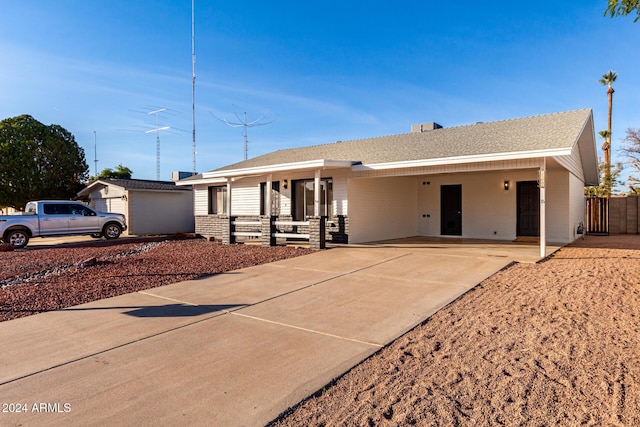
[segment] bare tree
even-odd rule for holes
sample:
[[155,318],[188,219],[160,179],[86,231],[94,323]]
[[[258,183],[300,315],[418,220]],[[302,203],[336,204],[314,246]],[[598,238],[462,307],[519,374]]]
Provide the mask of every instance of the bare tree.
[[[630,161],[630,164],[636,173],[640,173],[640,128],[636,129],[628,128],[626,131],[626,136],[623,140],[624,144],[622,148],[622,151]],[[627,183],[632,193],[640,194],[640,176],[629,175]]]

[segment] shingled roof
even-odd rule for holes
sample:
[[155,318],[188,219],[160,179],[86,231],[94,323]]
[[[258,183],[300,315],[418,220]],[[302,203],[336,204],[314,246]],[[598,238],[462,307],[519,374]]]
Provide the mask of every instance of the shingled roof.
[[177,187],[173,181],[157,181],[151,180],[129,179],[105,178],[107,179],[100,179],[97,181],[105,184],[110,184],[122,187],[128,190],[167,190],[182,191],[186,188]]
[[219,172],[323,159],[350,161],[367,165],[430,159],[448,158],[563,149],[570,149],[577,143],[591,116],[591,108],[572,111],[507,120],[438,129],[420,133],[409,133],[347,141],[314,146],[280,150],[217,169],[210,172]]
[[82,190],[78,194],[78,196],[84,197],[89,194],[92,188],[100,185],[104,186],[111,185],[119,186],[127,190],[156,191],[191,191],[191,188],[188,188],[176,186],[175,182],[169,181],[158,181],[150,180],[130,179],[106,178],[102,179],[99,179],[89,184]]

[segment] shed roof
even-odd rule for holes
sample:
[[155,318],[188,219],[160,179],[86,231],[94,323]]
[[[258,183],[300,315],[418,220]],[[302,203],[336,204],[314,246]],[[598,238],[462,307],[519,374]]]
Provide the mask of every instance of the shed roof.
[[106,178],[104,179],[99,179],[91,183],[77,194],[81,197],[88,195],[93,189],[99,186],[105,186],[114,185],[122,188],[126,190],[155,191],[191,191],[192,188],[176,186],[175,182],[169,181],[142,180],[138,179],[128,179]]

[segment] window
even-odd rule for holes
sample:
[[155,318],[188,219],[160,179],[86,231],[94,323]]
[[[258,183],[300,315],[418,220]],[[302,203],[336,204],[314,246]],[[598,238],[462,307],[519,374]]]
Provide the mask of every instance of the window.
[[73,215],[92,216],[96,216],[95,212],[89,208],[83,205],[71,205],[71,214]]
[[[297,181],[293,181],[293,201],[292,206],[293,210],[292,214],[295,221],[304,221],[308,217],[314,216],[314,180],[301,180]],[[332,179],[322,179],[320,182],[320,216],[332,217],[332,204],[333,198]]]
[[227,186],[212,186],[208,188],[208,214],[222,214],[227,213]]
[[45,214],[50,215],[69,215],[71,212],[69,204],[61,204],[49,203],[44,205],[43,209]]
[[267,187],[266,182],[260,183],[260,215],[279,215],[280,209],[280,181],[272,181],[271,204],[271,210],[266,206],[267,198]]

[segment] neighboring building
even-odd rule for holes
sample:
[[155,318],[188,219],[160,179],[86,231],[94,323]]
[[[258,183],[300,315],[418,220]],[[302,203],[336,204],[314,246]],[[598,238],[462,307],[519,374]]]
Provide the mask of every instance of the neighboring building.
[[129,234],[140,235],[169,234],[194,231],[193,193],[191,188],[185,187],[177,187],[174,182],[131,179],[121,179],[109,178],[94,181],[78,193],[78,199],[88,200],[90,206],[100,211],[123,213],[126,217]]
[[323,215],[327,219],[326,234],[328,241],[356,243],[414,236],[434,236],[513,240],[522,236],[538,236],[544,230],[541,248],[548,241],[566,243],[574,241],[579,223],[584,222],[584,185],[598,185],[598,168],[592,110],[579,110],[531,117],[448,128],[432,123],[412,126],[409,133],[276,151],[178,181],[179,186],[192,185],[194,190],[195,231],[206,236],[228,232],[229,216],[257,220],[262,215],[272,215],[282,220],[298,221]]

